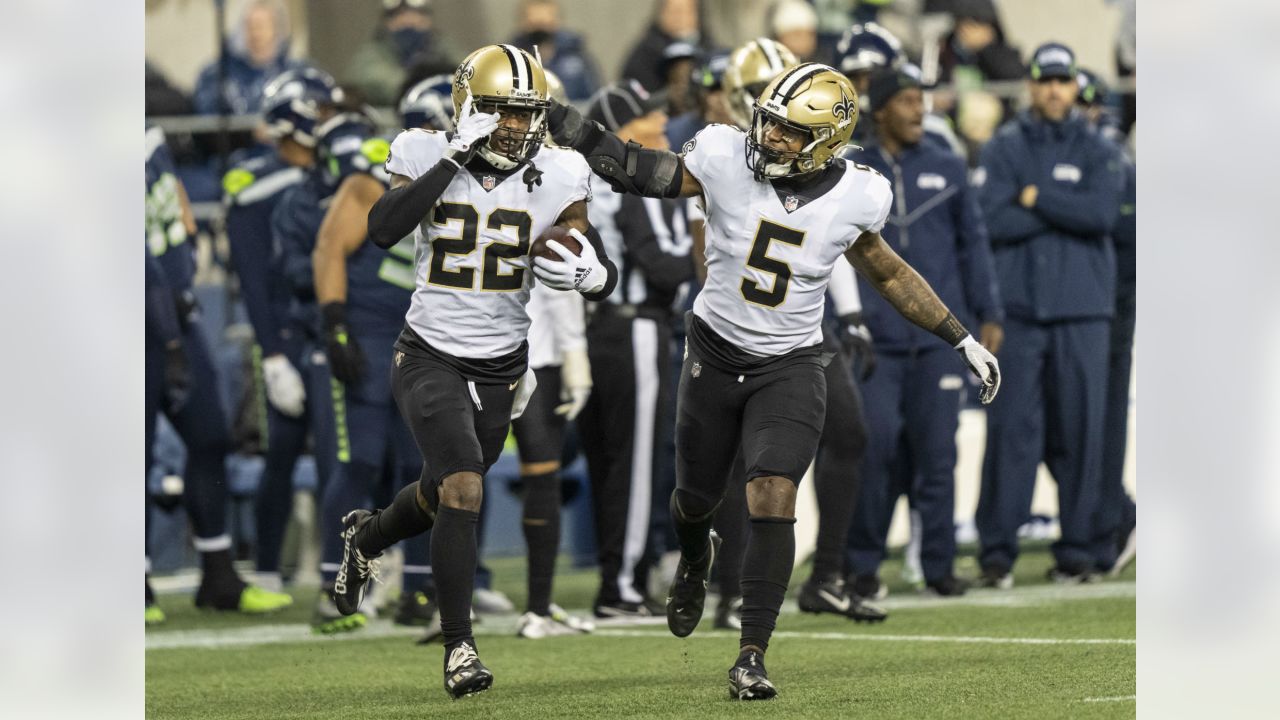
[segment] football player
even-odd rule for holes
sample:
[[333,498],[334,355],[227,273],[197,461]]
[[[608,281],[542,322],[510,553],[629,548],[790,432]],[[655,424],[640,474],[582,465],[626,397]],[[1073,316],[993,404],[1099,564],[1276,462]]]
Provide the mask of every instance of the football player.
[[[799,591],[798,604],[803,612],[839,614],[859,622],[879,622],[887,618],[887,613],[853,593],[844,581],[843,562],[844,546],[861,481],[859,469],[866,443],[866,428],[861,395],[853,381],[853,363],[864,376],[875,367],[869,336],[861,318],[861,302],[853,269],[847,262],[837,261],[828,288],[832,311],[823,327],[823,343],[832,360],[825,366],[826,394],[824,429],[815,459],[814,479],[819,515],[817,542],[811,576]],[[745,498],[739,492],[730,492],[718,513],[716,527],[723,539],[724,563],[721,568],[721,600],[717,612],[717,626],[739,625],[740,617],[741,540]],[[783,45],[759,38],[733,52],[725,78],[733,77],[734,97],[745,98],[744,88],[754,88],[751,104],[765,85],[786,70],[799,64]],[[749,104],[743,118],[737,127],[744,131],[751,125]],[[745,472],[741,455],[735,461],[734,478]]]
[[300,369],[307,369],[302,360],[302,339],[289,322],[289,291],[272,241],[271,215],[288,190],[302,182],[315,159],[315,127],[332,114],[341,94],[332,78],[322,71],[308,68],[286,71],[265,86],[262,101],[263,122],[275,144],[275,152],[238,162],[223,178],[228,243],[241,294],[255,336],[254,357],[257,380],[266,402],[262,402],[265,465],[256,503],[256,566],[258,582],[271,589],[280,590],[280,556],[293,498],[293,473],[298,458],[305,450],[307,429],[307,393]]
[[[145,376],[145,410],[146,472],[150,473],[157,415],[163,411],[188,449],[182,496],[194,530],[194,544],[201,557],[202,577],[195,598],[196,607],[252,613],[270,612],[292,605],[292,597],[244,583],[232,565],[231,538],[226,529],[227,485],[225,462],[230,443],[229,428],[219,395],[215,367],[200,324],[199,310],[192,288],[196,265],[193,244],[186,241],[196,230],[193,216],[161,128],[146,129],[145,189],[146,245],[154,261],[147,264],[148,325]],[[153,595],[147,584],[147,621],[161,621],[164,615],[153,608]],[[156,308],[167,299],[174,314]],[[178,333],[174,334],[173,318],[177,317]]]
[[924,280],[889,248],[880,235],[893,199],[888,180],[870,169],[835,158],[849,140],[858,116],[858,96],[849,79],[826,65],[806,62],[772,80],[756,100],[749,130],[714,124],[701,132],[678,154],[628,145],[572,108],[554,103],[547,118],[555,142],[583,153],[593,170],[617,190],[654,197],[701,196],[706,210],[707,281],[690,314],[687,352],[680,378],[676,436],[678,485],[670,504],[682,554],[667,602],[668,628],[679,637],[689,636],[700,620],[705,602],[706,579],[716,551],[710,532],[714,511],[723,495],[736,448],[741,445],[747,468],[747,501],[751,527],[742,580],[743,606],[739,656],[729,673],[732,698],[771,699],[778,692],[767,676],[763,660],[793,567],[796,486],[815,455],[823,424],[825,401],[821,326],[825,291],[834,266],[843,255],[903,316],[947,341],[982,381],[980,400],[990,403],[999,388],[998,361],[967,332]]
[[[354,510],[344,518],[345,542],[334,600],[342,613],[356,613],[381,552],[397,541],[432,530],[432,560],[445,645],[444,687],[454,699],[490,688],[494,677],[478,658],[469,612],[476,565],[476,526],[483,493],[482,477],[501,452],[519,392],[527,399],[528,317],[525,309],[535,277],[556,290],[580,292],[589,299],[602,299],[613,289],[617,274],[597,238],[588,239],[587,206],[590,172],[582,157],[570,150],[544,146],[548,100],[545,72],[530,54],[508,45],[489,45],[471,53],[456,70],[452,94],[456,123],[453,134],[411,129],[395,138],[386,166],[393,184],[370,211],[368,229],[373,242],[388,248],[412,231],[416,242],[416,284],[404,330],[396,342],[392,374],[393,393],[425,459],[419,480],[401,491],[389,507],[379,511]],[[581,246],[579,255],[554,240],[545,244],[558,259],[529,258],[530,243],[554,224],[566,228]]]

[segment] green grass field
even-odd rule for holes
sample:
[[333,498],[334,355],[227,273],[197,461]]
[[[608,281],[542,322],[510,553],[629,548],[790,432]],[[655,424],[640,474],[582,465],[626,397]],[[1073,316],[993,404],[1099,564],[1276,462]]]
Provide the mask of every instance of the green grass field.
[[[170,621],[147,632],[146,714],[155,718],[388,718],[454,717],[575,718],[863,717],[868,718],[1106,718],[1135,716],[1136,615],[1134,569],[1118,580],[1080,587],[1048,586],[1041,578],[1050,561],[1043,546],[1023,555],[1014,591],[977,591],[957,600],[923,598],[895,582],[899,566],[891,561],[882,575],[894,591],[884,603],[892,617],[878,626],[857,625],[838,617],[802,615],[788,602],[766,661],[781,695],[770,703],[741,703],[727,699],[727,670],[736,655],[736,634],[711,630],[709,619],[690,639],[672,638],[663,624],[602,629],[593,635],[530,641],[514,637],[514,617],[487,617],[476,627],[479,650],[497,678],[492,691],[454,703],[442,690],[442,646],[415,644],[418,632],[378,620],[362,631],[338,638],[312,636],[307,625],[315,593],[298,590],[295,607],[267,619],[205,614],[192,608],[189,595],[165,595],[160,601]],[[566,571],[557,576],[557,601],[569,608],[589,607],[597,577],[591,571]],[[492,562],[498,587],[522,604],[523,566],[518,559]],[[792,588],[808,575],[800,568]]]

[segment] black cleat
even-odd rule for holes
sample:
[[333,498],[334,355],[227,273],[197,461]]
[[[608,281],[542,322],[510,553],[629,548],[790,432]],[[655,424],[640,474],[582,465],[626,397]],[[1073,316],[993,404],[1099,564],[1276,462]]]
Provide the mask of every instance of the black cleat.
[[775,698],[778,690],[769,680],[763,662],[763,654],[755,651],[745,651],[739,657],[736,663],[729,671],[730,699],[747,700],[765,700]]
[[967,581],[950,574],[936,580],[926,582],[926,588],[925,592],[937,595],[941,597],[956,597],[964,595],[971,584]]
[[464,641],[451,650],[447,650],[444,665],[444,685],[446,690],[454,700],[487,690],[492,686],[494,678],[492,672],[481,663],[472,643]]
[[685,558],[681,556],[666,602],[666,612],[669,628],[676,637],[686,637],[692,633],[700,621],[704,610],[708,578],[721,541],[718,535],[713,532],[709,536],[706,556],[697,567],[691,567]]
[[358,532],[377,515],[365,510],[353,510],[343,518],[344,529],[341,536],[344,542],[341,562],[335,580],[332,593],[335,606],[342,615],[351,615],[357,612],[365,594],[366,587],[370,579],[377,579],[377,575],[381,553],[368,559],[358,548],[355,541]]
[[731,597],[723,597],[718,605],[714,623],[714,627],[718,629],[741,630],[742,599],[741,595]]
[[1056,566],[1049,569],[1046,574],[1046,579],[1052,582],[1065,585],[1095,583],[1101,581],[1101,575],[1091,570],[1084,570],[1066,569]]
[[599,602],[594,606],[593,613],[598,620],[622,624],[629,621],[643,621],[655,615],[646,604],[618,600],[610,602]]
[[414,591],[402,593],[393,621],[396,625],[430,627],[436,619],[437,609],[427,593],[422,591]]
[[888,617],[887,612],[877,606],[867,602],[849,590],[844,582],[838,578],[833,578],[823,581],[811,578],[802,586],[798,599],[798,606],[801,611],[811,613],[828,613],[840,615],[858,622],[876,623],[884,621]]

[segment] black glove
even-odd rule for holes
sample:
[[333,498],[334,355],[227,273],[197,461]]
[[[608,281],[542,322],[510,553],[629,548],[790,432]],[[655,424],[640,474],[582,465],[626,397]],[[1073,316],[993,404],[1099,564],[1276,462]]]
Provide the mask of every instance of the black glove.
[[346,384],[350,385],[358,382],[365,371],[366,363],[363,354],[355,340],[349,333],[345,317],[345,302],[331,302],[321,308],[324,323],[327,355],[333,377]]
[[876,359],[873,349],[871,336],[863,321],[861,312],[853,312],[839,317],[840,327],[839,340],[844,351],[853,365],[855,373],[860,380],[865,381],[873,374],[876,364]]
[[165,348],[164,387],[166,410],[171,415],[180,412],[185,406],[190,396],[191,382],[190,369],[187,356],[180,340],[176,341]]

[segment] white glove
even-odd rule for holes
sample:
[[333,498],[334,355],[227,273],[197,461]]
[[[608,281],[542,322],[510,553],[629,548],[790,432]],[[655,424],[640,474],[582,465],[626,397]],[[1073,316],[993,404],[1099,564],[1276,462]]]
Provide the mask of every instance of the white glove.
[[304,412],[306,395],[304,383],[299,373],[282,353],[264,359],[261,364],[268,400],[279,412],[291,417],[300,417]]
[[562,404],[557,407],[554,412],[572,422],[582,410],[590,395],[592,387],[591,369],[586,348],[564,351],[561,369],[562,390],[561,395]]
[[1000,384],[1000,373],[997,358],[969,334],[964,339],[955,347],[971,370],[982,381],[982,386],[979,391],[979,398],[983,405],[991,403],[998,391]]
[[532,368],[527,368],[525,374],[513,387],[514,395],[511,414],[511,420],[519,418],[525,410],[537,386],[536,376]]
[[597,292],[603,288],[607,279],[606,269],[600,262],[593,247],[585,236],[576,229],[570,229],[569,233],[582,244],[582,255],[576,256],[560,243],[553,240],[547,241],[547,247],[560,257],[560,262],[536,256],[533,261],[533,271],[536,277],[550,288],[561,290],[577,290],[582,293]]
[[465,164],[471,157],[481,142],[495,131],[499,124],[499,113],[485,113],[473,112],[471,96],[469,92],[460,110],[454,133],[450,142],[448,155],[460,165]]

